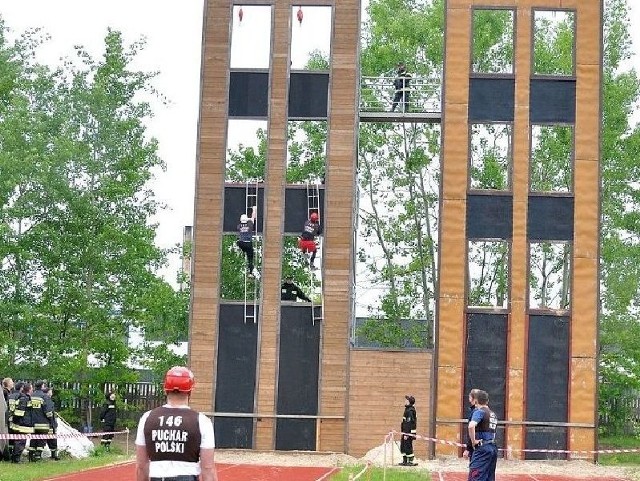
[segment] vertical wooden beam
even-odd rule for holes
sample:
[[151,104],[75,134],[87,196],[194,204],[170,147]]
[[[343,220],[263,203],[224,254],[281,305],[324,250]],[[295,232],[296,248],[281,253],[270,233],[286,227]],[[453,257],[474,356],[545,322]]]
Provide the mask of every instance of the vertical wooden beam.
[[[288,92],[290,56],[291,7],[290,0],[276,0],[273,5],[268,130],[268,155],[267,159],[264,209],[263,216],[264,228],[262,270],[262,300],[260,316],[260,331],[258,364],[257,409],[259,413],[276,414],[276,408],[279,321],[280,317],[280,286],[283,230],[284,222],[284,193],[286,162],[288,109]],[[255,448],[262,450],[273,449],[275,445],[275,418],[262,418],[257,421]]]
[[[576,104],[574,189],[575,199],[572,302],[570,383],[569,404],[569,422],[597,424],[597,393],[596,380],[598,353],[599,279],[600,203],[600,151],[601,127],[602,39],[603,5],[601,0],[574,0],[577,11],[576,58]],[[569,428],[569,449],[576,451],[596,449],[596,429]]]
[[[440,422],[439,419],[456,419],[460,417],[463,384],[464,358],[466,251],[466,206],[468,147],[468,117],[471,28],[471,0],[447,1],[446,18],[444,85],[442,140],[442,175],[439,244],[439,287],[437,312],[438,324],[436,342],[436,370],[437,390],[435,402],[435,436],[442,439],[459,439],[459,424]],[[454,454],[458,449],[448,446],[436,445],[437,453]]]
[[[516,10],[516,30],[514,67],[515,71],[515,105],[513,133],[512,187],[513,193],[513,224],[510,277],[511,283],[511,310],[509,318],[506,407],[506,420],[513,421],[523,420],[525,415],[524,409],[526,392],[525,367],[526,362],[528,269],[527,212],[529,194],[530,144],[530,110],[529,106],[531,65],[531,11],[528,7]],[[516,450],[524,448],[524,428],[516,425],[507,427],[504,446]],[[515,456],[519,458],[519,452],[514,450]]]
[[197,380],[197,387],[192,396],[192,404],[195,409],[212,413],[214,409],[215,387],[215,365],[217,349],[220,261],[222,241],[223,203],[225,168],[228,101],[228,71],[230,51],[229,26],[231,19],[231,0],[206,0],[204,8],[200,105],[196,167],[195,210],[189,345],[189,362]]
[[[323,247],[324,303],[324,315],[321,352],[320,403],[320,414],[327,416],[346,416],[348,407],[349,333],[350,322],[353,316],[351,298],[354,275],[353,271],[356,179],[358,124],[359,56],[360,32],[360,0],[339,0],[334,3],[331,45],[331,62],[328,125],[325,226]],[[317,449],[324,451],[345,452],[347,439],[346,419],[321,422],[320,444]]]

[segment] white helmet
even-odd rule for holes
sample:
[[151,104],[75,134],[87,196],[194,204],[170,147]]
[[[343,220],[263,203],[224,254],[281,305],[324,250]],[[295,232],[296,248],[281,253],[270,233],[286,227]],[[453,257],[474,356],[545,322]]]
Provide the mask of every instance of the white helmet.
[[240,222],[243,223],[247,223],[248,221],[248,216],[246,214],[242,214],[240,217]]

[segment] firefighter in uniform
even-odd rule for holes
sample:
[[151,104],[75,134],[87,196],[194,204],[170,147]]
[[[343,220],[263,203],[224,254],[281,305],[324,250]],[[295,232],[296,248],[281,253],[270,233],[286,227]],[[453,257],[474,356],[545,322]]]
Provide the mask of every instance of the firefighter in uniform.
[[215,440],[212,420],[188,407],[190,395],[195,383],[193,374],[188,368],[175,366],[165,374],[164,389],[168,399],[166,404],[143,414],[138,424],[136,440],[136,458],[137,464],[136,481],[218,481],[214,459]]
[[[57,429],[58,425],[57,418],[57,414],[55,411],[55,405],[52,398],[53,396],[53,389],[47,386],[42,389],[46,399],[50,404],[52,411],[51,427],[49,430],[49,434],[57,434]],[[45,440],[46,444],[49,448],[51,452],[51,458],[56,461],[60,461],[60,457],[58,455],[58,445],[57,438],[51,438]]]
[[245,213],[240,216],[240,222],[237,227],[238,235],[237,246],[243,251],[246,256],[247,264],[247,274],[257,279],[259,278],[259,273],[254,267],[254,257],[253,236],[255,229],[255,223],[257,210],[257,206],[252,207],[252,215],[250,219]]
[[489,397],[486,391],[479,390],[476,394],[476,408],[472,415],[471,420],[468,425],[469,436],[473,444],[473,451],[469,468],[469,481],[494,481],[497,462],[498,449],[495,443],[495,438],[497,423],[497,418],[494,412],[488,406]]
[[[31,399],[30,395],[32,391],[32,386],[28,383],[24,383],[19,392],[13,394],[17,396],[14,401],[10,424],[10,432],[14,434],[33,434],[34,431],[33,426],[31,404]],[[26,446],[26,439],[16,439],[13,444],[13,448],[11,461],[14,463],[19,463],[23,452]],[[22,384],[17,382],[16,388]]]
[[[472,415],[476,408],[476,395],[479,390],[477,389],[471,389],[468,396],[469,405],[467,418],[469,423],[472,419]],[[473,450],[473,444],[471,438],[467,436],[467,440],[465,449],[463,453],[463,457],[468,457],[471,462],[471,457]]]
[[[43,392],[45,385],[44,381],[40,380],[35,382],[34,386],[34,390],[31,394],[31,407],[33,427],[34,434],[49,434],[53,426],[53,403],[50,397]],[[36,461],[41,459],[44,447],[47,443],[45,439],[31,439],[29,445],[29,461]]]
[[304,254],[311,253],[311,256],[309,260],[309,265],[311,270],[316,269],[314,264],[317,252],[316,240],[316,236],[320,234],[321,230],[319,222],[319,215],[314,212],[310,214],[309,218],[305,223],[300,237],[298,240],[298,246]]
[[[116,401],[116,393],[110,392],[105,395],[105,400],[100,413],[100,420],[103,425],[103,431],[107,433],[111,433],[115,432],[115,427],[117,414]],[[106,451],[110,451],[111,444],[115,434],[104,434],[101,440],[101,444],[105,449]]]
[[[7,422],[9,434],[20,434],[20,432],[15,428],[14,419],[13,420],[15,410],[24,385],[23,381],[19,381],[15,383],[15,384],[13,389],[8,397],[7,404],[8,421]],[[14,461],[13,457],[13,453],[14,447],[16,440],[10,438],[9,443],[9,456],[11,461]]]
[[415,397],[407,394],[405,397],[406,403],[403,415],[403,419],[401,425],[402,438],[401,441],[400,449],[403,456],[403,462],[399,464],[405,466],[415,466],[418,464],[414,462],[413,441],[414,441],[417,427],[417,415],[415,407]]
[[301,288],[294,283],[292,277],[287,277],[281,286],[281,300],[290,301],[297,301],[297,298],[307,302],[311,302],[311,299],[305,295]]
[[401,103],[401,112],[409,112],[409,103],[410,89],[409,84],[412,76],[407,71],[404,63],[399,63],[397,67],[397,75],[394,81],[395,94],[394,97],[391,111],[394,112],[398,104]]

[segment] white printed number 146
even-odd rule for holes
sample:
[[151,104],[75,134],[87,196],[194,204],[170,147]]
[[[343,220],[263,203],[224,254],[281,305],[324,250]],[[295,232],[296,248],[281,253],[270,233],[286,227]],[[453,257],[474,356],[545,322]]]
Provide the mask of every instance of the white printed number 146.
[[165,416],[160,416],[159,418],[161,427],[167,425],[165,426],[172,427],[178,427],[181,425],[182,421],[182,416],[169,416],[165,418]]

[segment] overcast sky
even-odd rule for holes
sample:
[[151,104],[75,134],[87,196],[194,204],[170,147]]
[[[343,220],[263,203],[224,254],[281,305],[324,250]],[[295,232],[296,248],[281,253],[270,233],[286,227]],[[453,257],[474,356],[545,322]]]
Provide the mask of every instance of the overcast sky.
[[[159,140],[160,154],[167,164],[167,171],[158,175],[153,187],[160,201],[165,202],[170,208],[158,217],[159,227],[157,241],[161,247],[169,247],[181,241],[183,225],[192,225],[193,209],[201,44],[203,0],[55,0],[0,0],[0,11],[7,25],[16,32],[39,26],[52,37],[40,50],[40,60],[55,65],[60,57],[73,55],[73,45],[81,44],[96,56],[101,55],[104,37],[108,27],[122,31],[126,40],[130,43],[145,35],[148,46],[140,56],[136,68],[161,72],[154,84],[172,103],[167,106],[157,105],[155,118],[149,122],[149,132]],[[261,66],[268,58],[267,42],[262,30],[254,24],[258,17],[253,10],[266,7],[245,7],[242,25],[238,27],[237,15],[233,15],[236,35],[232,51],[232,66]],[[294,22],[292,30],[295,48],[292,52],[294,68],[302,66],[308,52],[316,47],[324,50],[329,34],[327,8],[303,7],[305,13],[302,26]],[[636,55],[634,64],[640,66],[640,29],[631,27]],[[635,0],[628,0],[634,7],[631,12],[631,25],[640,25],[640,7]],[[179,265],[175,258],[167,274],[171,281]]]

